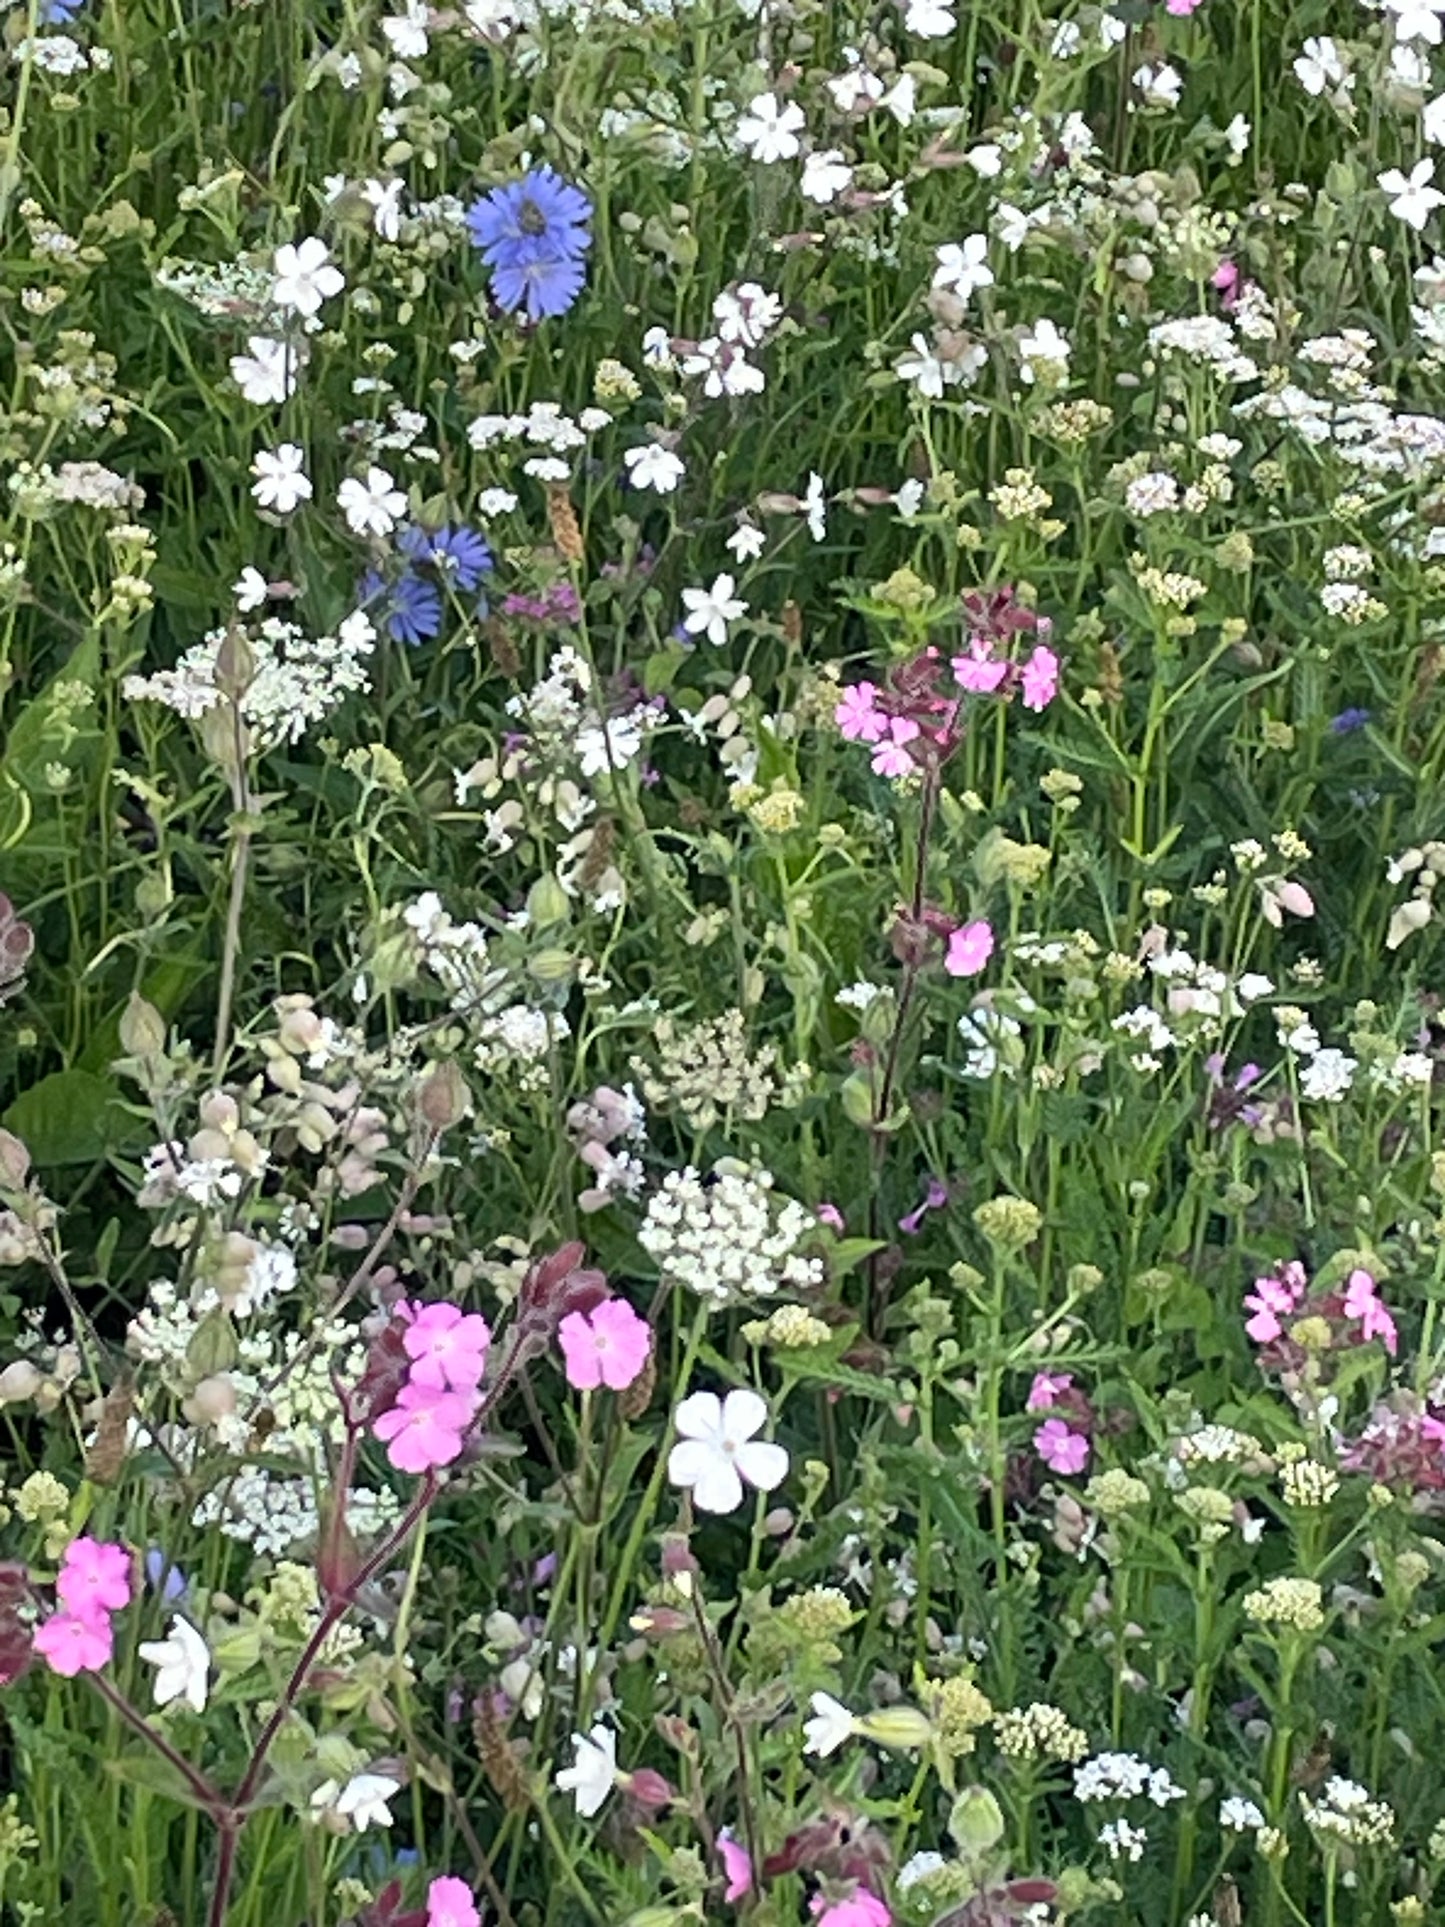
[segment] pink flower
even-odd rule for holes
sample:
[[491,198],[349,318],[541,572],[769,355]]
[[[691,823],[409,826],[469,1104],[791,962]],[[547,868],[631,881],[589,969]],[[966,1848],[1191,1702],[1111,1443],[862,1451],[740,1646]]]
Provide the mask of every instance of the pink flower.
[[480,1927],[480,1915],[474,1903],[471,1890],[463,1880],[454,1876],[441,1876],[430,1881],[427,1893],[426,1927]]
[[1246,1322],[1245,1329],[1248,1336],[1257,1343],[1266,1344],[1278,1339],[1283,1333],[1282,1318],[1293,1314],[1303,1293],[1305,1284],[1302,1268],[1291,1264],[1277,1277],[1259,1277],[1254,1280],[1254,1293],[1245,1295],[1244,1306],[1255,1314]]
[[814,1896],[809,1909],[821,1927],[889,1927],[893,1917],[886,1903],[860,1885],[849,1898],[841,1901],[830,1901],[821,1893]]
[[818,1205],[815,1214],[820,1223],[841,1234],[846,1228],[846,1222],[840,1209],[833,1203],[825,1201]]
[[1202,0],[1166,0],[1166,12],[1173,16],[1180,17],[1186,17],[1190,15],[1202,4]]
[[846,688],[834,712],[835,720],[845,738],[873,743],[879,741],[887,730],[888,718],[875,708],[876,686],[867,680]]
[[1241,276],[1238,266],[1230,258],[1224,258],[1211,278],[1211,285],[1220,293],[1222,309],[1229,311],[1236,305]]
[[413,1384],[437,1390],[474,1392],[482,1380],[491,1333],[485,1320],[480,1314],[465,1314],[451,1303],[407,1304],[404,1300],[397,1308],[397,1315],[408,1324],[401,1343],[411,1363],[410,1379]]
[[132,1555],[121,1544],[98,1542],[87,1536],[74,1539],[66,1549],[56,1584],[57,1595],[70,1613],[86,1620],[96,1620],[102,1613],[120,1610],[130,1603]]
[[972,976],[982,971],[994,951],[994,937],[989,922],[979,919],[957,928],[950,934],[944,966],[948,974],[955,976]]
[[1052,1470],[1062,1474],[1077,1474],[1083,1470],[1090,1456],[1090,1442],[1084,1434],[1074,1432],[1063,1420],[1055,1418],[1044,1422],[1035,1433],[1033,1442],[1038,1453]]
[[753,1888],[753,1871],[749,1854],[727,1829],[719,1830],[717,1838],[717,1850],[722,1861],[727,1883],[723,1897],[729,1903],[745,1897]]
[[1390,1356],[1396,1356],[1398,1340],[1396,1324],[1386,1306],[1378,1299],[1376,1282],[1366,1270],[1356,1269],[1349,1275],[1342,1311],[1347,1318],[1361,1320],[1361,1339],[1366,1342],[1375,1337],[1381,1337]]
[[377,1438],[388,1443],[388,1461],[399,1470],[418,1473],[451,1463],[461,1454],[463,1434],[476,1413],[476,1395],[445,1391],[411,1381],[402,1387],[395,1405],[377,1418],[372,1428]]
[[1026,1402],[1026,1410],[1033,1411],[1047,1409],[1053,1406],[1060,1394],[1069,1390],[1073,1383],[1072,1373],[1057,1374],[1037,1373],[1033,1381]]
[[1035,648],[1026,663],[1022,666],[1021,679],[1024,706],[1033,711],[1040,711],[1052,701],[1057,692],[1058,684],[1059,660],[1056,653],[1041,644]]
[[909,774],[915,766],[914,761],[905,746],[920,735],[920,726],[910,717],[895,716],[887,719],[887,739],[880,739],[873,753],[871,766],[875,774],[895,777]]
[[968,639],[969,654],[952,657],[951,664],[955,678],[961,687],[971,693],[993,693],[1007,675],[1009,667],[1008,661],[993,659],[991,639],[975,634]]
[[113,1635],[110,1620],[99,1611],[89,1618],[72,1612],[54,1614],[36,1628],[33,1637],[33,1648],[41,1654],[54,1672],[65,1677],[73,1677],[81,1671],[98,1670],[111,1660],[113,1649]]
[[577,1390],[590,1390],[602,1385],[617,1392],[632,1384],[645,1369],[652,1342],[651,1328],[624,1299],[614,1298],[597,1305],[591,1312],[573,1311],[561,1320],[557,1336],[564,1356],[567,1381]]

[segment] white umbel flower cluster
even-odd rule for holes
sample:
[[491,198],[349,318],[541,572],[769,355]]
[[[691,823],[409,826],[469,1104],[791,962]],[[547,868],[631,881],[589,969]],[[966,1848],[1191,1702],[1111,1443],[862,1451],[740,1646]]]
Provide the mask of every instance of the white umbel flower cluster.
[[1176,1784],[1165,1767],[1152,1768],[1135,1754],[1103,1752],[1079,1764],[1074,1771],[1074,1796],[1084,1803],[1145,1797],[1161,1810],[1171,1802],[1185,1797],[1185,1791]]
[[638,1240],[666,1276],[717,1306],[774,1295],[781,1287],[796,1290],[818,1285],[824,1280],[821,1260],[801,1257],[797,1248],[815,1226],[811,1216],[797,1201],[772,1198],[773,1176],[731,1160],[722,1160],[706,1180],[693,1166],[669,1173],[649,1203]]
[[1395,1814],[1386,1802],[1373,1799],[1365,1787],[1338,1775],[1328,1780],[1317,1802],[1302,1790],[1300,1797],[1306,1824],[1318,1840],[1325,1844],[1341,1843],[1353,1846],[1388,1844],[1394,1836]]

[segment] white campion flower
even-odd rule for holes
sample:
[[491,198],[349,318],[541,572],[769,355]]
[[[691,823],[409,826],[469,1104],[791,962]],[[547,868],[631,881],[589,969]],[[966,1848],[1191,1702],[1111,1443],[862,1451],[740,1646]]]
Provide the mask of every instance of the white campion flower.
[[814,542],[821,542],[826,533],[826,511],[827,505],[825,487],[821,476],[815,472],[810,472],[803,503],[808,528]]
[[1146,107],[1161,110],[1174,108],[1178,105],[1182,95],[1183,77],[1165,61],[1158,64],[1144,63],[1131,76],[1133,86],[1137,88]]
[[310,1803],[313,1812],[319,1814],[331,1811],[348,1820],[355,1832],[362,1832],[372,1825],[388,1829],[393,1823],[388,1801],[400,1791],[401,1782],[389,1775],[364,1772],[354,1776],[341,1788],[334,1779],[328,1779],[312,1793]]
[[898,379],[913,383],[925,399],[937,400],[942,398],[945,382],[950,379],[950,372],[922,333],[916,333],[911,337],[912,355],[905,354],[894,364],[894,372]]
[[766,538],[763,531],[750,522],[742,521],[724,543],[732,552],[739,565],[756,558],[766,546]]
[[711,643],[720,646],[727,641],[729,624],[744,615],[749,605],[734,595],[736,583],[732,574],[722,573],[717,576],[709,589],[683,588],[682,599],[688,611],[683,620],[685,629],[691,634],[704,634]]
[[1383,0],[1384,10],[1392,15],[1396,40],[1405,41],[1419,39],[1432,46],[1440,46],[1442,39],[1441,15],[1445,12],[1445,0]]
[[916,82],[913,75],[905,72],[881,98],[879,105],[891,114],[900,126],[907,127],[911,125],[916,113]]
[[980,179],[994,179],[1001,173],[1003,165],[1003,153],[1001,147],[994,143],[979,143],[965,152],[964,159]]
[[174,1616],[168,1638],[162,1641],[142,1642],[138,1648],[140,1659],[158,1668],[153,1689],[156,1706],[163,1707],[181,1698],[197,1713],[203,1712],[207,1702],[207,1682],[211,1656],[206,1641],[198,1631],[180,1616]]
[[632,485],[639,489],[651,489],[660,494],[674,493],[685,473],[685,464],[678,455],[656,442],[625,450],[623,458]]
[[745,114],[738,120],[735,131],[736,144],[755,161],[764,164],[795,158],[801,149],[797,134],[805,127],[805,116],[795,102],[780,103],[772,93],[762,93],[752,99]]
[[248,354],[230,357],[230,372],[246,401],[259,405],[279,404],[296,392],[297,356],[286,342],[266,337],[250,337],[247,342]]
[[372,209],[373,226],[377,234],[390,243],[397,241],[400,233],[401,201],[405,184],[399,177],[385,182],[378,178],[371,178],[362,183],[361,196]]
[[1071,348],[1068,340],[1046,316],[1026,330],[1020,339],[1021,378],[1030,385],[1042,375],[1046,380],[1060,378],[1067,374]]
[[1432,144],[1439,145],[1445,144],[1445,92],[1431,100],[1423,107],[1421,118],[1421,127],[1424,138]]
[[804,197],[820,205],[830,204],[852,184],[853,170],[844,160],[841,150],[829,149],[809,153],[805,160],[799,189]]
[[721,1402],[713,1392],[696,1392],[681,1402],[673,1418],[679,1438],[669,1453],[668,1476],[673,1484],[690,1490],[697,1510],[718,1514],[732,1514],[743,1502],[745,1482],[764,1492],[771,1492],[785,1479],[790,1459],[784,1447],[755,1438],[769,1417],[766,1403],[756,1392],[745,1388],[731,1390]]
[[286,244],[276,249],[273,261],[274,278],[271,297],[274,304],[307,317],[317,314],[324,300],[340,293],[345,285],[344,275],[330,261],[329,250],[319,237],[309,237],[297,245]]
[[423,58],[429,50],[428,29],[430,25],[430,9],[424,0],[407,0],[405,12],[383,18],[381,22],[382,31],[396,56],[403,60]]
[[389,472],[379,467],[370,467],[364,480],[352,477],[344,480],[338,491],[337,501],[351,530],[357,535],[389,535],[406,512],[406,495],[396,487]]
[[826,1693],[819,1691],[813,1693],[810,1702],[814,1716],[804,1723],[805,1744],[804,1753],[826,1758],[846,1743],[858,1730],[858,1723],[853,1713],[845,1705]]
[[1445,194],[1433,185],[1435,161],[1426,156],[1416,163],[1408,176],[1398,169],[1390,169],[1377,175],[1377,184],[1390,198],[1389,212],[1418,232],[1422,231],[1435,208],[1445,204]]
[[1328,35],[1306,38],[1301,54],[1293,61],[1293,71],[1302,86],[1311,97],[1320,97],[1326,89],[1352,85],[1352,79],[1340,57],[1333,38]]
[[905,0],[904,28],[907,32],[925,39],[944,39],[956,31],[956,18],[947,0]]
[[304,453],[298,445],[285,442],[272,451],[258,451],[250,469],[254,478],[251,493],[260,506],[283,516],[292,513],[302,502],[312,499],[313,487],[304,470]]
[[946,289],[956,294],[961,301],[966,301],[979,289],[993,285],[995,277],[987,264],[988,240],[986,234],[976,233],[967,237],[962,244],[945,244],[936,249],[937,266],[932,281],[933,289]]
[[248,565],[244,568],[240,577],[232,587],[238,612],[248,614],[263,605],[269,593],[269,586],[266,579],[257,568]]
[[598,1813],[617,1782],[616,1735],[601,1723],[592,1726],[589,1735],[573,1734],[574,1764],[557,1772],[554,1783],[559,1791],[573,1793],[577,1815],[590,1819]]
[[882,99],[885,83],[868,69],[854,65],[844,73],[829,79],[826,85],[838,111],[846,115],[867,112]]

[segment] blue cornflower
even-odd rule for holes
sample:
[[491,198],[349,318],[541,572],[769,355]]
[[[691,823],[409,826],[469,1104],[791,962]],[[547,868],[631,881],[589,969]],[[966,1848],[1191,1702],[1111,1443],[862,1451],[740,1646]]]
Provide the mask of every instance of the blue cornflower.
[[431,565],[444,580],[463,593],[471,591],[494,566],[492,552],[484,537],[466,525],[446,525],[435,531],[428,531],[409,525],[397,535],[397,546],[415,566]]
[[1367,726],[1371,719],[1371,712],[1366,708],[1347,708],[1332,718],[1328,726],[1332,734],[1345,735],[1353,733]]
[[187,1590],[187,1582],[181,1570],[171,1562],[169,1555],[159,1547],[152,1547],[147,1552],[144,1564],[148,1584],[154,1589],[159,1589],[164,1603],[174,1603],[185,1597]]
[[588,226],[593,210],[588,197],[546,165],[532,170],[519,181],[495,189],[468,208],[468,233],[492,272],[492,291],[503,311],[511,312],[523,305],[533,321],[567,312],[586,280],[583,258],[592,243]]
[[43,0],[38,16],[39,22],[47,26],[68,25],[83,6],[85,0]]
[[438,635],[442,625],[442,600],[437,588],[413,570],[408,569],[389,584],[377,570],[369,570],[362,580],[360,593],[363,606],[379,603],[378,615],[388,635],[394,640],[415,646]]

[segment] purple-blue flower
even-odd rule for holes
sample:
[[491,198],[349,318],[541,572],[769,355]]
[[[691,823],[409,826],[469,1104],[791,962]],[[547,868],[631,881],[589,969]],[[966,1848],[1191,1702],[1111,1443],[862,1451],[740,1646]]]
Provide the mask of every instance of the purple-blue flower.
[[546,165],[532,170],[519,181],[492,190],[470,206],[466,216],[469,234],[492,273],[492,293],[505,312],[523,307],[532,321],[565,313],[572,306],[585,280],[584,257],[592,242],[588,225],[593,211],[588,197]]
[[460,592],[466,593],[476,588],[482,577],[491,572],[494,566],[492,552],[484,537],[466,525],[449,526],[431,532],[409,524],[397,536],[397,546],[416,567],[428,565],[436,569],[441,578]]
[[362,580],[360,592],[363,606],[378,604],[377,617],[392,640],[415,646],[438,635],[442,625],[442,599],[436,587],[410,568],[389,584],[377,570],[368,571]]
[[184,1575],[161,1547],[152,1547],[147,1552],[144,1562],[147,1582],[153,1590],[158,1590],[164,1603],[175,1603],[184,1597],[187,1591],[187,1582]]
[[38,16],[39,22],[47,26],[68,25],[83,6],[85,0],[43,0]]
[[1371,712],[1366,708],[1347,708],[1332,718],[1328,726],[1332,734],[1345,735],[1353,733],[1365,727],[1371,719]]

